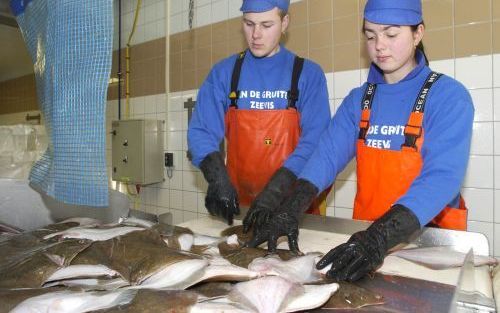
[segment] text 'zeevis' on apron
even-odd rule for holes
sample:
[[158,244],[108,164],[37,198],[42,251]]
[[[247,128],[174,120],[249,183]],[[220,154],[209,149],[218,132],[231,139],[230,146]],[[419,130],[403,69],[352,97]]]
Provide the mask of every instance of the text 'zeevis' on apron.
[[[404,131],[405,140],[400,150],[392,150],[369,147],[365,143],[370,121],[371,106],[376,92],[377,84],[368,84],[361,103],[362,109],[359,136],[357,142],[357,192],[354,205],[353,218],[364,220],[375,220],[382,216],[409,188],[412,183],[420,173],[423,166],[422,156],[420,151],[424,141],[423,119],[426,100],[431,87],[442,75],[432,71],[427,78],[418,95]],[[448,207],[444,208],[430,223],[439,227],[460,230],[465,230],[467,221],[467,210],[461,196],[458,208]]]

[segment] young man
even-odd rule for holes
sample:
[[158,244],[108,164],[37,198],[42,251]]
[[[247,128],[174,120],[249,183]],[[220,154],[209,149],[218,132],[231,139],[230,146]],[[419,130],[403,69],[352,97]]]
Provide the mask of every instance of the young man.
[[[286,191],[290,188],[317,144],[319,136],[326,128],[330,119],[330,113],[325,76],[320,67],[311,61],[299,58],[280,44],[281,37],[287,30],[290,18],[288,14],[289,0],[244,0],[241,9],[243,13],[243,30],[248,46],[247,50],[223,60],[214,66],[198,93],[197,104],[188,128],[188,145],[193,157],[192,163],[201,169],[209,185],[205,201],[206,207],[210,214],[220,216],[232,224],[233,214],[239,214],[239,204],[251,207],[243,223],[247,229],[258,220],[266,220],[272,211],[278,207]],[[227,165],[219,151],[219,145],[225,135],[227,144]]]

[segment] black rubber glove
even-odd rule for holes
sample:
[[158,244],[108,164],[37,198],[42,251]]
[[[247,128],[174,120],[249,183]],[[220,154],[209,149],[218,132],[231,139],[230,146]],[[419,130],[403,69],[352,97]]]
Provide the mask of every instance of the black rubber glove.
[[208,211],[212,215],[220,216],[225,219],[229,225],[233,225],[233,216],[240,213],[238,197],[237,193],[231,182],[221,155],[219,152],[213,152],[205,157],[201,163],[200,168],[209,185],[208,186],[207,194],[205,200],[205,205]]
[[272,213],[268,223],[256,225],[253,238],[246,245],[250,247],[255,247],[267,241],[269,253],[275,253],[277,248],[277,239],[282,236],[287,236],[290,250],[296,254],[300,254],[298,243],[298,236],[299,232],[298,225],[299,220],[302,215],[310,206],[318,192],[318,188],[308,181],[303,179],[298,179],[277,211]]
[[327,273],[327,277],[341,281],[355,281],[363,277],[364,275],[374,271],[381,265],[389,249],[401,243],[406,241],[416,232],[420,229],[420,224],[418,219],[413,212],[404,206],[400,205],[394,205],[391,209],[373,223],[367,230],[358,232],[352,235],[348,241],[329,251],[316,265],[317,269],[322,269],[332,262],[332,267]]
[[259,225],[267,223],[272,212],[278,209],[279,206],[295,181],[296,181],[297,177],[294,173],[285,167],[280,167],[274,174],[264,188],[258,195],[251,205],[250,208],[243,221],[243,232],[246,233],[253,227],[257,227]]

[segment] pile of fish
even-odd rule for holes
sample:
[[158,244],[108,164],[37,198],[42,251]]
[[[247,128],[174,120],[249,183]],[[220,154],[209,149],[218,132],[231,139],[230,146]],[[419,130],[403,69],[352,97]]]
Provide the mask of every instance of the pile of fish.
[[114,224],[104,225],[97,220],[87,219],[70,219],[28,233],[0,233],[0,312],[231,312],[293,312],[319,308],[356,308],[383,303],[382,297],[351,284],[339,284],[327,280],[314,266],[320,256],[317,252],[296,257],[287,250],[279,250],[277,255],[268,255],[265,249],[245,247],[242,243],[245,239],[239,227],[228,229],[219,237],[211,237],[194,234],[190,229],[129,218]]

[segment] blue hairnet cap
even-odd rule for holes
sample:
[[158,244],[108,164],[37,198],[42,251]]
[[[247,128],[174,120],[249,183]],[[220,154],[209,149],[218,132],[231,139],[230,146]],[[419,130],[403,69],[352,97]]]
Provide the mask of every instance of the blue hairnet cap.
[[271,10],[276,7],[280,9],[285,12],[288,12],[289,5],[291,0],[243,0],[243,3],[240,9],[243,13],[254,12],[263,12]]
[[378,24],[395,25],[415,25],[419,24],[423,21],[421,0],[368,0],[365,6],[364,13],[364,17],[367,21]]

